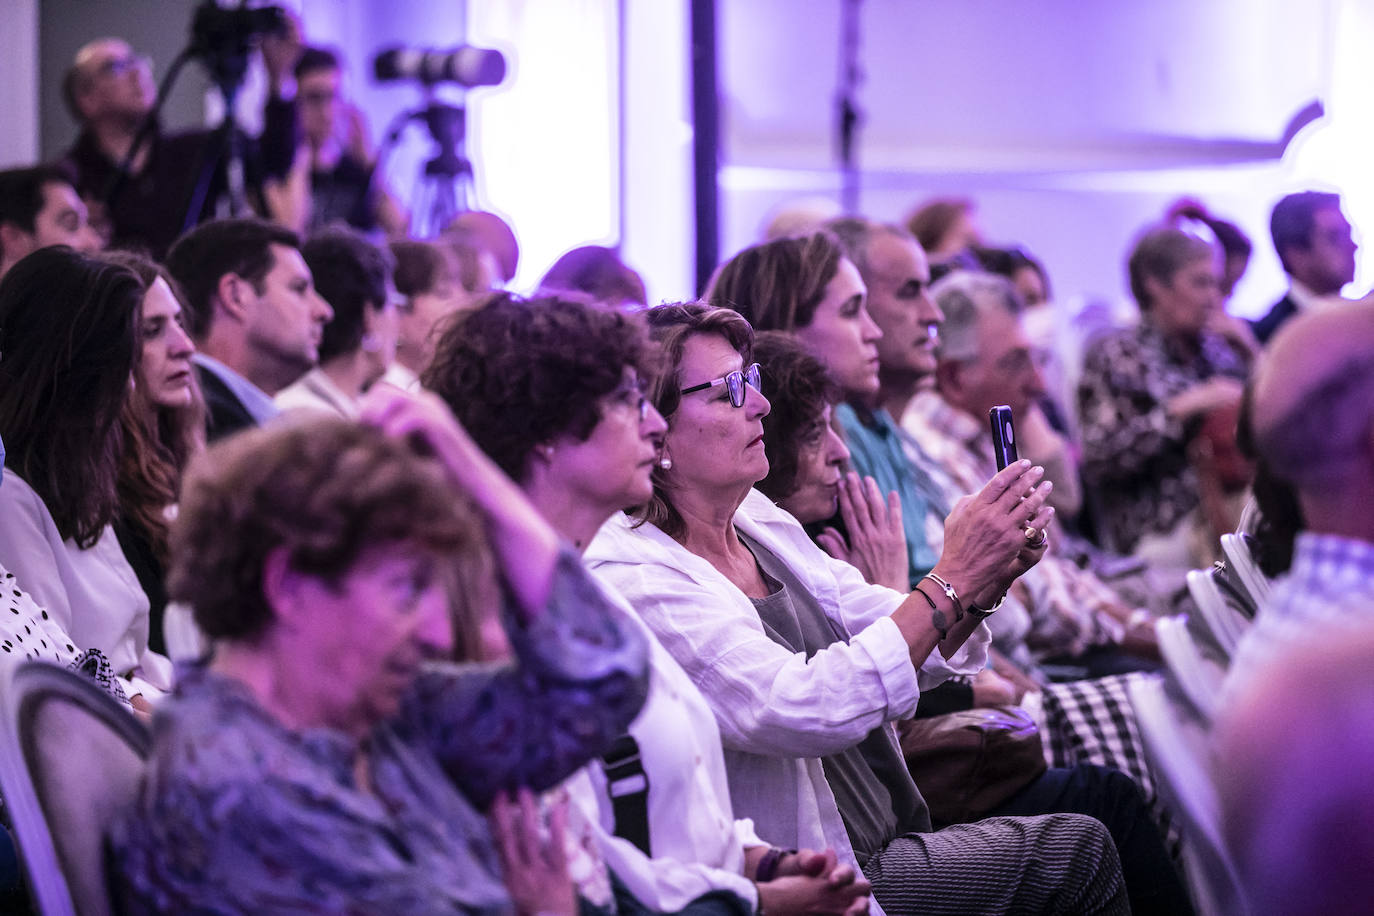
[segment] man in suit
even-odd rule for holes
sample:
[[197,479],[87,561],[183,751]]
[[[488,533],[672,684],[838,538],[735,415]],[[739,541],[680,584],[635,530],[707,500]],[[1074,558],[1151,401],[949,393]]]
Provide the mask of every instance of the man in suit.
[[1263,318],[1253,323],[1256,336],[1263,345],[1280,326],[1297,313],[1321,307],[1326,301],[1338,299],[1341,288],[1354,279],[1356,245],[1352,237],[1350,224],[1341,212],[1339,195],[1333,193],[1306,191],[1285,196],[1275,207],[1271,216],[1271,233],[1275,249],[1291,282],[1290,290]]
[[247,427],[259,425],[277,413],[271,398],[316,365],[324,324],[332,318],[332,309],[314,290],[312,275],[299,250],[299,238],[293,231],[256,219],[232,219],[204,223],[175,242],[166,263],[182,291],[189,330],[199,350],[194,359],[208,410],[207,432],[211,441]]

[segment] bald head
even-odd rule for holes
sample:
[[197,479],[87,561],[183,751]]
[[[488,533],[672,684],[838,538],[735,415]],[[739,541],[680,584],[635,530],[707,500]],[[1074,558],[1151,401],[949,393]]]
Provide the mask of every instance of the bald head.
[[64,98],[72,115],[82,124],[113,118],[135,124],[145,116],[153,103],[155,90],[150,63],[146,57],[136,54],[127,42],[117,38],[105,37],[90,42],[80,48],[64,78],[63,87]]
[[[1306,511],[1309,502],[1345,501],[1364,494],[1355,488],[1374,485],[1374,309],[1362,303],[1300,316],[1283,327],[1263,355],[1254,375],[1251,409],[1251,424],[1257,450],[1276,476],[1295,485]],[[1369,537],[1374,541],[1374,523],[1371,519]]]
[[1256,916],[1351,912],[1350,901],[1369,899],[1374,892],[1374,837],[1367,828],[1374,814],[1374,688],[1374,608],[1350,608],[1349,622],[1330,623],[1253,673],[1215,727],[1214,770],[1226,843]]

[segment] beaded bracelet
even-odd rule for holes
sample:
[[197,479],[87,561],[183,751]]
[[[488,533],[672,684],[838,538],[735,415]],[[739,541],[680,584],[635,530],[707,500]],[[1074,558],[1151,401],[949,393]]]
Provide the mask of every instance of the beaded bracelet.
[[796,853],[796,849],[784,849],[777,847],[771,847],[761,859],[755,871],[755,882],[767,882],[774,879],[782,859],[787,855]]

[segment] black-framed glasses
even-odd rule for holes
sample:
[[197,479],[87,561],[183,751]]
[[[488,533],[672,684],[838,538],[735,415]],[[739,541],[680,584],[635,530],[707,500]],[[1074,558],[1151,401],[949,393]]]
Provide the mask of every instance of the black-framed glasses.
[[761,393],[761,376],[759,363],[754,363],[741,370],[735,370],[720,378],[679,390],[679,394],[684,395],[722,385],[726,386],[730,401],[733,407],[740,408],[744,407],[746,396],[746,384]]

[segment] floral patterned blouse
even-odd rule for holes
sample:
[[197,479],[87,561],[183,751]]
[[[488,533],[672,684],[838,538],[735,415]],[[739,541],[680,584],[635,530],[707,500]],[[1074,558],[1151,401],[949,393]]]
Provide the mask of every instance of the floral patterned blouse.
[[1204,331],[1199,349],[1189,354],[1145,319],[1138,327],[1115,332],[1097,341],[1086,355],[1078,391],[1083,443],[1083,472],[1098,496],[1105,528],[1115,549],[1129,553],[1144,534],[1169,532],[1200,503],[1197,477],[1186,450],[1198,427],[1197,421],[1187,422],[1166,412],[1165,403],[1194,385],[1220,375],[1245,380],[1248,368],[1245,359],[1221,337]]
[[[197,666],[184,673],[173,697],[160,706],[154,724],[154,749],[140,794],[110,828],[111,885],[124,913],[503,914],[513,912],[484,814],[497,791],[523,786],[542,791],[561,781],[625,731],[647,695],[647,647],[639,632],[612,609],[571,551],[561,554],[548,607],[535,620],[521,626],[505,615],[516,660],[512,665],[434,665],[416,681],[398,719],[380,725],[362,746],[333,729],[289,730],[263,709],[240,683]],[[357,766],[365,750],[366,776]]]

